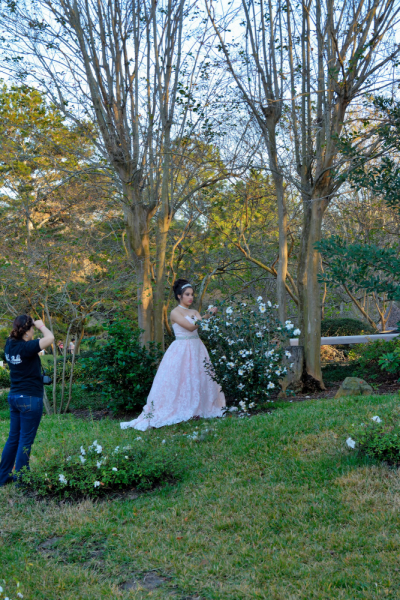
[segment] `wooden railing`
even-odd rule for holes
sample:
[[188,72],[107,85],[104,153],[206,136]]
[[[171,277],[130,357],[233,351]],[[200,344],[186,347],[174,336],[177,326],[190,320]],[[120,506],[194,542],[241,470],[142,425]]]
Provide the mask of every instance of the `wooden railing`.
[[[354,344],[367,343],[379,339],[388,340],[392,340],[400,335],[399,333],[380,333],[382,334],[366,335],[348,336],[326,337],[321,337],[321,345],[337,345]],[[290,339],[290,346],[298,346],[298,338]]]

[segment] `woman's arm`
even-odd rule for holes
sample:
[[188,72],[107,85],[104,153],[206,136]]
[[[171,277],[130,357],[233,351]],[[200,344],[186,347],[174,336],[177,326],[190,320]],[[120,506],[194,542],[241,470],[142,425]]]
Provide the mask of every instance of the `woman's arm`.
[[208,309],[207,313],[205,313],[202,317],[199,312],[196,311],[196,319],[199,320],[203,320],[208,319],[215,315],[217,311],[217,307],[213,307],[209,309]]
[[188,319],[180,313],[178,309],[173,309],[170,315],[172,323],[176,323],[181,326],[187,330],[193,332],[199,327],[193,323],[194,324],[190,323]]
[[42,337],[39,341],[39,345],[41,349],[42,350],[50,346],[54,341],[54,336],[50,330],[45,326],[42,320],[36,320],[38,321],[34,321],[34,324],[37,329],[43,334],[43,339]]

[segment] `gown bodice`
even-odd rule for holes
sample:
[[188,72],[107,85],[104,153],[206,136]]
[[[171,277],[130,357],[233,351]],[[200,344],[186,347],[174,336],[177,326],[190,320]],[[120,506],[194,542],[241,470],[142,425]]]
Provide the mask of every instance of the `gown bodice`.
[[[172,326],[176,339],[176,340],[193,339],[199,339],[198,332],[197,330],[196,330],[192,332],[188,330],[176,323],[175,322]],[[189,320],[189,322],[193,323],[193,321],[189,315],[185,316],[185,318]]]

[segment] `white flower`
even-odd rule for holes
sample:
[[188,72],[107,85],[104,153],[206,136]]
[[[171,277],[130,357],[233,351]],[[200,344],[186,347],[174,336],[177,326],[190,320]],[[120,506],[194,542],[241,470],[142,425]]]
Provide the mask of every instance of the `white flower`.
[[69,455],[66,459],[66,461],[70,461],[72,457],[70,456]]
[[222,355],[221,360],[227,360],[226,357],[227,356],[223,356]]
[[252,401],[249,405],[249,408],[251,408],[255,407],[255,403],[253,402]]
[[268,299],[267,303],[268,307],[272,307],[272,305],[270,301]]
[[291,354],[289,351],[285,351],[285,355],[287,358],[291,358],[292,355]]
[[265,304],[260,304],[259,307],[259,309],[261,313],[265,313],[266,311],[266,309]]
[[115,454],[119,452],[119,446],[115,447],[115,448],[113,452],[113,454]]
[[93,485],[95,486],[93,487],[99,487],[100,485],[100,481],[95,481]]
[[295,363],[290,363],[289,367],[292,368],[293,368],[294,364]]
[[301,334],[301,330],[297,328],[293,331],[293,335],[298,336]]
[[262,332],[257,332],[256,335],[256,337],[261,338],[263,336]]
[[271,389],[275,388],[275,386],[273,382],[269,382],[267,386],[267,389]]
[[230,322],[226,321],[225,325],[226,323],[226,326],[230,326],[232,324]]
[[371,418],[373,419],[372,420],[378,423],[382,422],[382,421],[379,416],[375,416]]
[[236,387],[240,390],[244,389],[245,385],[242,383],[241,383]]
[[117,471],[119,470],[115,467],[113,467],[112,469],[113,471]]
[[137,437],[136,439],[135,437],[135,441],[143,441],[141,437]]
[[67,480],[65,476],[62,474],[59,475],[59,480],[62,484],[66,485],[67,484]]
[[203,330],[208,331],[210,330],[208,323],[202,322],[202,324],[201,325]]
[[240,406],[243,411],[247,411],[246,403],[244,401],[240,401],[239,404]]
[[231,369],[234,368],[235,364],[232,362],[228,362],[227,365],[227,367]]
[[356,443],[350,436],[346,441],[347,446],[354,449],[356,444]]
[[86,460],[83,456],[80,455],[79,457],[81,461],[82,465],[83,464],[87,461]]
[[3,589],[0,585],[0,593],[4,592],[3,591]]
[[245,303],[241,303],[242,306],[245,307],[248,305]]
[[275,370],[275,374],[279,376],[281,374],[281,370],[279,368],[276,372]]
[[125,455],[125,459],[128,459],[130,457],[126,456]]
[[278,303],[277,305],[276,303],[274,306],[275,309],[278,309],[279,307]]
[[17,593],[17,597],[22,598],[23,598],[23,594],[19,592]]
[[162,444],[165,444],[166,442],[165,438],[163,441],[162,439]]
[[226,314],[230,314],[229,315],[233,313],[233,307],[228,307],[226,310]]
[[268,357],[266,358],[273,356],[274,352],[274,350],[270,350],[270,351],[265,352],[265,357]]
[[96,465],[97,463],[97,468],[100,468],[102,465],[103,464],[102,461],[97,461]]
[[213,309],[215,307],[213,305],[209,305],[207,310],[209,310],[209,311]]
[[82,445],[80,448],[81,455],[83,455],[83,457],[86,453],[84,448],[83,447]]
[[239,376],[242,376],[244,373],[243,369],[239,369],[238,372]]
[[290,330],[294,328],[294,325],[290,323],[291,324],[286,324],[285,326],[287,330]]
[[260,296],[257,298],[257,302],[262,302],[263,300],[262,296]]

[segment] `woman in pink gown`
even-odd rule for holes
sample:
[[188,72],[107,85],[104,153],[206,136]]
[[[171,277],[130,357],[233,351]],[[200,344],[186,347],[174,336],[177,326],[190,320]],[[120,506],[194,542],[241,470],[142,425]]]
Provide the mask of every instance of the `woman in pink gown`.
[[[219,385],[209,377],[205,369],[204,361],[209,362],[209,355],[197,332],[198,327],[194,321],[202,318],[199,313],[191,308],[193,300],[193,289],[190,283],[185,280],[179,279],[174,283],[174,294],[179,303],[177,307],[171,312],[171,320],[176,339],[169,347],[160,364],[144,409],[140,416],[133,421],[121,423],[121,429],[134,428],[143,432],[151,427],[160,427],[186,421],[193,417],[198,416],[203,418],[222,417],[226,405],[224,395]],[[217,311],[213,308],[204,318],[208,318]]]

